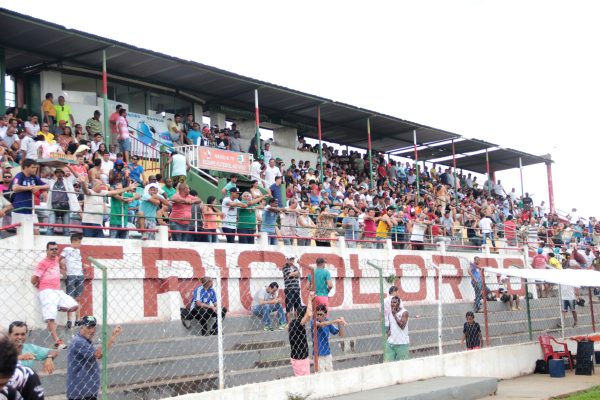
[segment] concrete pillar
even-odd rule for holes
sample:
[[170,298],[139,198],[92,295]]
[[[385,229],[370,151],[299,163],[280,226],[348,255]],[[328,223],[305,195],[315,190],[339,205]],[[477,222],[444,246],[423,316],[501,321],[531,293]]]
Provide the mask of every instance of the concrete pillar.
[[255,137],[256,133],[256,122],[253,120],[236,120],[237,129],[240,133],[240,138],[242,145],[242,150],[247,151],[250,145],[250,141]]
[[337,238],[338,246],[341,252],[345,252],[347,248],[347,244],[345,239],[342,235]]
[[274,130],[273,135],[274,144],[281,147],[292,149],[297,149],[297,128],[282,127]]
[[201,128],[203,124],[203,122],[202,124],[203,110],[203,106],[202,104],[194,103],[193,105],[193,109],[194,121],[200,124]]
[[219,125],[219,129],[224,129],[226,126],[226,118],[225,114],[216,112],[211,112],[210,116],[211,122],[211,127],[215,125]]
[[168,245],[169,241],[169,226],[162,225],[158,225],[157,227],[158,231],[156,238],[158,241],[160,245],[164,246]]
[[62,93],[62,76],[61,72],[55,71],[42,71],[40,74],[40,89],[42,103],[45,99],[46,93],[52,93],[54,96],[54,100],[56,104],[58,98]]

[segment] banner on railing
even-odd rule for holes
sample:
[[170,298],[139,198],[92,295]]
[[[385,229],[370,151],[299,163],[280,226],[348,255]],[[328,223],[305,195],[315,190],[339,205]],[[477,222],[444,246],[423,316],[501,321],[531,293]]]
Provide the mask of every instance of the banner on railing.
[[252,161],[250,153],[243,153],[205,147],[198,147],[198,169],[204,169],[235,173],[245,175],[249,175]]

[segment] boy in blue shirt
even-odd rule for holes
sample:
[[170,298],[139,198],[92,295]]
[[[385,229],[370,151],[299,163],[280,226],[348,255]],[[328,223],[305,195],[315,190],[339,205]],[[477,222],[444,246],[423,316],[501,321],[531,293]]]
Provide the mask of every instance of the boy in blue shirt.
[[[337,335],[341,337],[345,336],[344,326],[347,324],[344,318],[341,317],[331,321],[326,318],[327,312],[327,307],[320,303],[316,308],[316,321],[317,331],[318,353],[318,373],[334,371],[333,367],[331,351],[329,341],[330,334]],[[311,336],[313,339],[313,348],[314,346],[314,321],[311,319]],[[337,328],[333,325],[337,323]]]
[[[196,319],[200,321],[202,335],[217,335],[217,299],[215,290],[213,288],[213,281],[211,277],[204,277],[200,279],[201,284],[193,292],[192,300],[190,304],[189,309],[185,308],[181,308],[181,315],[182,323],[186,329],[191,329],[191,319]],[[223,319],[227,312],[227,307],[222,307],[221,313]],[[211,318],[214,318],[214,322],[208,330],[208,323]]]

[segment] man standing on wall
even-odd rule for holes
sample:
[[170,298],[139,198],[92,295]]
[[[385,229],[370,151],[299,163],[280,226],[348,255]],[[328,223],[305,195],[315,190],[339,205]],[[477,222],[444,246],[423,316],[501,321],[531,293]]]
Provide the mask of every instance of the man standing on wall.
[[473,263],[471,263],[469,267],[468,272],[471,278],[471,284],[474,290],[475,295],[474,306],[474,312],[481,312],[482,291],[483,287],[483,283],[480,269],[479,268],[480,258],[476,256],[474,259]]
[[325,269],[325,260],[319,256],[316,261],[316,268],[314,271],[315,281],[313,284],[311,275],[308,276],[308,280],[311,284],[309,290],[315,292],[315,299],[316,305],[325,305],[328,309],[329,307],[328,301],[329,293],[333,287],[331,275],[329,271]]

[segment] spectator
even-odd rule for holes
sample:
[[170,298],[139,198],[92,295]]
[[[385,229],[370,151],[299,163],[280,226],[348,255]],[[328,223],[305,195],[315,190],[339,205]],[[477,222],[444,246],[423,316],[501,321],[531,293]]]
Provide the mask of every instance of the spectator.
[[358,220],[356,217],[356,208],[352,206],[345,207],[346,212],[346,216],[342,219],[342,226],[344,229],[344,237],[346,241],[346,246],[349,248],[357,248],[357,242],[355,241],[359,239],[360,227]]
[[230,146],[229,150],[232,151],[238,152],[242,152],[241,145],[240,134],[241,133],[237,130],[233,132],[233,137],[230,141]]
[[96,133],[93,137],[93,138],[90,144],[90,148],[93,155],[98,151],[100,147],[103,143],[103,138],[101,133]]
[[309,290],[315,292],[315,302],[317,305],[322,304],[327,307],[329,306],[328,302],[329,294],[333,286],[331,275],[329,271],[325,269],[325,260],[320,257],[316,259],[316,269],[314,269],[314,283],[312,283],[312,277],[310,274],[307,278],[310,284]]
[[[61,218],[61,223],[66,226],[62,228],[62,232],[65,236],[70,234],[69,226],[71,222],[71,212],[79,212],[81,209],[73,185],[76,180],[72,174],[65,178],[65,171],[61,168],[56,168],[54,172],[54,179],[44,179],[49,188],[47,200],[48,209],[48,224],[56,224],[57,218]],[[47,227],[47,235],[54,235],[54,226]]]
[[463,335],[461,341],[461,348],[466,344],[466,350],[474,350],[482,348],[482,337],[480,325],[475,321],[475,317],[473,311],[468,311],[466,314],[466,321],[463,327]]
[[159,187],[157,183],[152,183],[147,186],[148,189],[148,193],[141,196],[138,218],[140,228],[148,230],[143,232],[142,236],[142,240],[155,240],[155,234],[154,230],[156,229],[157,219],[157,211],[163,206],[168,204],[165,198],[158,193]]
[[146,181],[144,175],[144,167],[139,164],[139,157],[135,155],[132,158],[132,162],[128,164],[129,173],[129,177],[140,185],[145,185]]
[[500,278],[500,284],[498,292],[500,297],[500,300],[504,303],[508,303],[508,309],[514,311],[521,310],[520,305],[520,299],[518,295],[510,286],[510,279],[506,276],[502,275]]
[[120,135],[120,132],[117,126],[117,122],[120,116],[119,112],[122,107],[122,105],[121,104],[117,104],[115,110],[109,117],[109,122],[108,120],[111,136],[111,143],[109,144],[116,144]]
[[[288,328],[288,332],[290,344],[291,356],[290,356],[292,368],[295,376],[302,376],[310,374],[310,360],[305,326],[311,321],[312,315],[312,307],[301,306],[297,311],[296,315],[290,322]],[[314,296],[311,292],[308,299],[308,304],[311,304]]]
[[[185,183],[179,183],[177,190],[178,192],[170,198],[172,205],[172,210],[169,216],[172,231],[190,231],[190,224],[193,222],[191,213],[193,204],[202,204],[202,200],[195,196],[191,196],[189,186]],[[191,241],[190,235],[186,233],[179,233],[173,232],[172,235],[173,240],[178,241]]]
[[43,122],[49,125],[49,131],[54,132],[57,124],[56,119],[56,110],[53,101],[53,94],[48,92],[45,96],[45,99],[42,104],[43,118]]
[[105,190],[103,182],[99,179],[92,180],[90,189],[86,178],[82,176],[79,179],[84,195],[84,211],[81,220],[83,225],[89,228],[83,228],[83,237],[92,237],[103,238],[104,234],[102,229],[104,217],[105,207],[104,196],[110,196],[119,195],[134,187],[134,186],[112,190]]
[[297,241],[298,246],[310,246],[312,239],[313,235],[313,231],[315,224],[307,213],[299,213],[297,220],[298,226],[296,232],[299,238]]
[[[258,156],[260,157],[254,159],[251,165],[251,178],[253,181],[262,182],[261,174],[264,164],[263,159],[263,155]],[[263,186],[262,183],[261,186]]]
[[286,258],[286,262],[282,268],[284,283],[285,306],[286,310],[287,320],[290,321],[294,311],[298,313],[302,305],[300,291],[300,270],[296,263],[296,256],[292,255],[288,255]]
[[394,206],[388,206],[386,209],[378,219],[378,225],[376,229],[377,248],[382,249],[385,247],[383,242],[389,238],[389,234],[391,230],[397,223],[397,222],[394,216],[395,210]]
[[78,308],[77,301],[60,290],[60,279],[61,273],[58,256],[58,246],[55,242],[51,241],[46,244],[46,257],[39,262],[31,278],[31,283],[38,289],[40,301],[42,308],[42,315],[47,324],[48,329],[52,338],[55,342],[54,347],[57,349],[63,349],[67,347],[64,343],[58,336],[56,328],[56,323],[57,311],[75,312]]
[[[78,333],[74,336],[69,348],[67,363],[66,396],[70,400],[90,400],[97,399],[100,388],[100,370],[98,361],[102,359],[103,355],[101,346],[95,347],[92,341],[96,332],[96,328],[97,322],[95,317],[91,316],[85,316],[82,320],[82,325]],[[107,349],[111,349],[122,330],[118,325],[113,331],[111,336],[108,341]]]
[[274,182],[269,188],[271,195],[277,202],[277,207],[282,208],[284,207],[283,196],[281,189],[281,187],[283,176],[279,175],[275,177],[275,181]]
[[[327,306],[323,304],[316,305],[317,346],[318,350],[318,373],[334,371],[329,339],[329,335],[339,335],[341,338],[345,336],[344,326],[346,325],[345,318],[341,317],[329,322],[327,318]],[[314,339],[314,331],[315,321],[311,320],[310,322],[311,330],[311,337],[313,337],[313,347],[315,346]],[[337,328],[333,325],[337,323]]]
[[205,204],[202,208],[203,229],[204,235],[201,236],[201,241],[212,243],[217,243],[217,221],[218,217],[222,214],[215,206],[216,200],[215,196],[208,196],[207,200]]
[[263,153],[264,161],[266,164],[270,165],[270,160],[273,159],[272,154],[270,147],[270,143],[265,143],[264,145],[264,149]]
[[[204,277],[200,279],[201,284],[194,290],[192,299],[188,313],[187,309],[182,309],[182,322],[188,330],[191,326],[190,321],[194,319],[198,320],[201,326],[201,335],[215,335],[218,333],[217,320],[217,300],[216,293],[213,288],[213,280],[209,277]],[[222,318],[225,318],[228,308],[222,307],[221,312]],[[214,322],[209,326],[209,321],[214,318]]]
[[101,173],[100,178],[105,184],[109,184],[109,179],[111,170],[114,169],[114,162],[110,160],[110,153],[106,150],[102,155],[102,157],[100,167]]
[[72,111],[70,105],[66,104],[64,96],[58,96],[58,105],[55,105],[57,123],[60,125],[64,123],[65,126],[74,126],[75,123]]
[[58,355],[58,351],[32,344],[26,342],[29,331],[26,323],[21,321],[14,321],[9,325],[8,332],[9,338],[17,348],[19,364],[25,367],[33,369],[36,361],[44,361],[43,366],[43,371],[47,374],[51,374],[54,372],[55,368],[53,361]]
[[331,247],[331,238],[335,228],[335,222],[337,215],[326,211],[323,207],[322,209],[317,209],[318,214],[317,218],[316,229],[316,236],[315,240],[316,246],[321,247]]
[[263,210],[262,219],[261,232],[266,232],[268,235],[268,245],[278,245],[277,232],[277,219],[279,215],[283,210],[277,207],[278,203],[277,198],[270,198],[269,203]]
[[255,316],[261,316],[264,327],[263,331],[272,331],[273,329],[270,313],[277,311],[279,323],[279,330],[285,329],[287,325],[284,311],[280,303],[280,300],[277,296],[279,286],[277,282],[273,282],[263,288],[259,289],[257,293],[254,295],[252,305],[252,311]]
[[[538,248],[536,253],[532,259],[531,266],[535,269],[543,269],[547,268],[548,259],[543,253],[543,248]],[[548,297],[548,289],[544,283],[538,283],[537,285],[538,291],[539,298]]]
[[[123,159],[125,163],[129,162],[129,157],[131,149],[131,142],[128,122],[126,118],[127,116],[127,110],[123,108],[119,108],[117,112],[118,112],[118,117],[115,122],[116,128],[116,134],[117,142],[119,146],[119,150],[123,155]],[[136,164],[135,161],[137,157],[133,156],[134,164]],[[141,173],[143,175],[143,167]]]
[[388,337],[384,355],[385,361],[395,361],[404,360],[409,358],[409,333],[408,324],[409,314],[407,310],[401,306],[401,300],[396,296],[390,300],[391,310],[385,322]]
[[230,194],[230,189],[234,188],[238,188],[237,187],[238,176],[233,174],[230,177],[230,181],[221,189],[221,193],[225,196],[229,196]]
[[266,167],[265,174],[265,183],[267,188],[271,188],[272,186],[275,182],[277,176],[281,176],[281,172],[279,168],[275,164],[275,160],[271,158],[268,162],[268,166]]
[[96,134],[102,135],[102,123],[100,122],[100,118],[101,114],[99,110],[95,110],[93,116],[86,121],[85,128],[89,139],[94,138]]
[[504,236],[506,240],[508,246],[517,246],[516,233],[516,225],[515,223],[512,215],[509,215],[504,223]]
[[28,119],[28,121],[26,121],[24,125],[25,131],[27,136],[31,138],[37,136],[37,135],[40,130],[40,125],[38,122],[38,116],[35,114],[31,114]]
[[176,193],[177,193],[177,189],[174,186],[174,184],[173,179],[169,178],[165,179],[165,183],[162,187],[163,194],[169,199]]
[[391,306],[391,302],[394,297],[398,297],[399,295],[399,289],[397,286],[393,285],[388,289],[388,295],[384,300],[384,320],[387,320],[392,309]]
[[468,272],[471,278],[471,284],[474,290],[475,295],[474,306],[474,312],[477,313],[481,312],[481,305],[482,297],[483,283],[480,269],[479,265],[480,261],[480,257],[476,256],[473,261],[470,265]]
[[202,138],[202,133],[200,130],[200,124],[196,122],[193,122],[192,127],[192,129],[188,130],[186,134],[187,145],[191,145],[200,146],[200,142]]
[[419,213],[418,218],[409,220],[408,229],[411,234],[409,241],[411,242],[411,246],[413,250],[424,250],[425,233],[427,229],[428,225],[432,225],[431,221],[427,220],[424,213]]
[[234,243],[235,241],[237,226],[238,208],[242,207],[243,203],[238,200],[239,196],[239,190],[236,188],[230,188],[230,195],[224,198],[222,202],[221,210],[224,215],[222,226],[223,233],[225,234],[227,243]]
[[561,270],[563,269],[561,262],[558,260],[555,254],[556,253],[549,253],[548,256],[548,266],[549,266],[556,269]]
[[218,149],[225,150],[229,150],[230,143],[228,138],[227,137],[227,133],[226,131],[222,129],[218,134],[218,136],[216,140],[216,146]]
[[568,311],[571,310],[573,318],[573,328],[577,327],[577,322],[576,302],[579,295],[579,289],[573,286],[567,285],[560,285],[560,294],[563,305],[562,310],[563,316],[563,320],[567,321],[566,320]]
[[[44,190],[48,190],[49,186],[42,181],[39,177],[35,175],[38,168],[38,164],[35,160],[25,159],[22,165],[22,171],[15,176],[9,191],[14,191],[12,202],[14,209],[12,213],[12,224],[21,223],[25,221],[32,221],[34,224],[38,222],[34,209],[33,196],[40,191]],[[39,234],[39,229],[35,228],[36,234]]]
[[491,218],[484,216],[479,222],[479,228],[481,229],[482,239],[482,245],[486,244],[488,238],[489,238],[494,249],[496,246],[494,238],[494,234],[493,230],[494,224]]
[[238,211],[238,216],[237,233],[240,234],[239,239],[240,244],[255,244],[255,235],[257,226],[257,222],[255,206],[256,204],[261,202],[265,196],[260,196],[253,200],[251,193],[245,191],[242,195],[241,205]]
[[[111,228],[128,228],[128,224],[130,215],[129,208],[141,198],[141,194],[135,193],[135,188],[128,186],[123,194],[116,194],[111,197],[110,208],[110,214],[109,223]],[[110,237],[116,239],[127,239],[129,235],[129,231],[124,229],[110,229]],[[117,190],[123,188],[122,182],[119,182],[114,185],[114,189]]]
[[189,163],[184,155],[177,152],[178,151],[173,151],[170,156],[169,162],[167,163],[171,164],[171,177],[173,181],[173,185],[177,188],[178,184],[186,181],[187,172],[191,167]]
[[182,115],[178,113],[174,115],[174,120],[169,122],[168,127],[169,132],[171,140],[174,145],[181,145],[186,143],[185,134],[183,131],[182,119]]
[[29,400],[44,400],[44,391],[38,376],[31,368],[18,364],[18,352],[16,347],[7,336],[0,335],[0,396],[5,399],[10,400],[16,400],[20,399]]
[[298,201],[292,197],[288,202],[288,207],[282,210],[282,212],[280,215],[281,225],[281,229],[280,229],[284,244],[285,245],[291,246],[294,238],[297,234],[297,224],[298,214],[305,212],[299,208]]
[[117,159],[114,163],[114,168],[110,171],[109,176],[109,185],[114,187],[115,185],[120,184],[123,186],[129,186],[130,182],[130,174],[129,169],[126,169],[123,160]]

